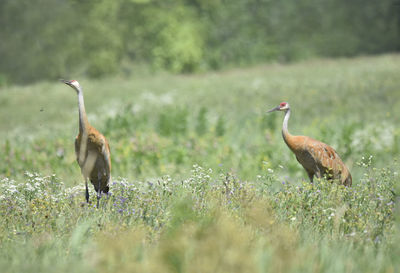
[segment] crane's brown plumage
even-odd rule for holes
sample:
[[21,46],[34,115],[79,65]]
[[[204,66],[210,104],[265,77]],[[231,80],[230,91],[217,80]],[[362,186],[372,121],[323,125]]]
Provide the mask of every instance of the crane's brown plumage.
[[86,201],[89,202],[89,197],[87,180],[89,179],[93,185],[97,194],[97,205],[98,207],[101,193],[108,193],[109,189],[109,185],[111,178],[111,167],[110,150],[109,145],[105,137],[89,124],[86,114],[83,97],[82,89],[77,81],[70,81],[60,80],[75,89],[78,95],[79,119],[79,133],[75,140],[75,150],[77,161],[80,167],[85,180],[86,194]]
[[[85,153],[84,158],[89,159],[90,152],[92,152],[96,155],[96,158],[89,174],[89,178],[94,187],[96,192],[100,191],[104,193],[108,193],[109,189],[109,183],[111,167],[109,145],[107,141],[104,136],[99,133],[95,128],[89,126],[87,137],[87,148]],[[83,164],[80,163],[80,152],[82,140],[82,135],[83,134],[79,133],[75,140],[75,150],[77,158],[78,163],[82,169],[85,165],[85,160],[82,160]]]
[[342,184],[346,186],[352,186],[352,178],[350,172],[337,153],[333,148],[326,144],[306,136],[293,136],[288,131],[288,122],[290,115],[290,107],[288,103],[284,102],[268,112],[277,111],[285,111],[285,116],[283,124],[282,135],[285,142],[295,155],[297,160],[305,169],[309,177],[311,182],[313,182],[313,177],[321,178],[325,176],[329,179],[337,180]]

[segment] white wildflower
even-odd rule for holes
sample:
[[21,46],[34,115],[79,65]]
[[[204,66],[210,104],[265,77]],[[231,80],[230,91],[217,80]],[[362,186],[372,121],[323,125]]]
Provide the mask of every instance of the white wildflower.
[[9,185],[8,190],[9,193],[14,194],[12,193],[17,193],[18,191],[15,185]]
[[25,187],[27,191],[31,191],[31,192],[35,190],[35,189],[30,183],[26,183],[26,187]]

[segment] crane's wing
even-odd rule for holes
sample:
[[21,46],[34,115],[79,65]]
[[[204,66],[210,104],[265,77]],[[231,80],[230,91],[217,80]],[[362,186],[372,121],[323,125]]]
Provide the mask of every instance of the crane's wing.
[[311,155],[316,163],[321,167],[326,170],[330,170],[339,171],[342,167],[343,164],[339,156],[335,150],[330,146],[326,144],[316,140],[312,139],[310,139],[308,145],[308,151]]
[[103,135],[95,131],[95,133],[91,134],[89,138],[90,140],[90,147],[96,150],[97,159],[96,160],[95,168],[92,173],[91,182],[94,183],[95,189],[98,190],[97,183],[100,183],[100,190],[104,192],[108,192],[108,187],[111,180],[111,163],[109,146],[107,141]]
[[328,178],[339,179],[345,185],[351,185],[351,177],[350,173],[348,169],[341,159],[337,152],[330,146],[326,144],[311,138],[303,136],[296,136],[295,140],[297,145],[291,145],[295,148],[291,148],[296,155],[297,160],[301,163],[306,170],[311,180],[312,175],[322,176],[328,175]]

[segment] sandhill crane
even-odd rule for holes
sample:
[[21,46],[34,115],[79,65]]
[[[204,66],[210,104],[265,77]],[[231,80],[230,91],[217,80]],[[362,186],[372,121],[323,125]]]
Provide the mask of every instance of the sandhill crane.
[[97,193],[97,207],[99,207],[99,200],[101,196],[101,193],[108,193],[111,179],[111,167],[110,150],[109,145],[105,137],[89,124],[86,113],[84,103],[83,92],[79,83],[74,80],[69,81],[65,80],[59,80],[62,82],[73,88],[77,93],[78,97],[79,119],[79,133],[75,140],[75,149],[76,157],[85,181],[86,192],[85,193],[86,201],[89,202],[88,179],[89,178]]
[[339,156],[333,148],[326,144],[306,136],[293,136],[288,131],[288,121],[290,117],[290,105],[286,102],[282,102],[276,107],[267,112],[280,111],[284,111],[285,115],[283,123],[282,134],[284,140],[287,145],[292,151],[295,154],[296,158],[306,171],[312,183],[314,175],[318,178],[324,177],[326,175],[327,179],[333,179],[337,180],[342,184],[346,186],[352,186],[352,178],[348,169],[342,161]]

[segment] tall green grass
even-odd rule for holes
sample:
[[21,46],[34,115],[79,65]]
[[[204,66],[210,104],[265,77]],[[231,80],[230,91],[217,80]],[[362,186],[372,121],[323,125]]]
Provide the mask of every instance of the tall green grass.
[[[86,106],[90,122],[109,139],[113,165],[111,195],[101,197],[100,209],[84,203],[84,187],[73,149],[73,143],[77,128],[76,93],[59,83],[46,83],[0,90],[1,141],[0,146],[0,272],[60,272],[83,271],[92,272],[315,272],[395,272],[400,268],[399,205],[399,170],[400,132],[398,127],[400,110],[400,58],[395,54],[380,57],[313,61],[290,65],[273,65],[194,76],[157,75],[131,79],[114,78],[97,81],[80,80],[85,92]],[[347,188],[322,180],[309,184],[305,173],[283,141],[280,132],[283,116],[278,113],[268,115],[264,112],[282,101],[290,102],[293,112],[289,127],[292,134],[304,134],[328,143],[336,149],[353,174],[353,187]]]

